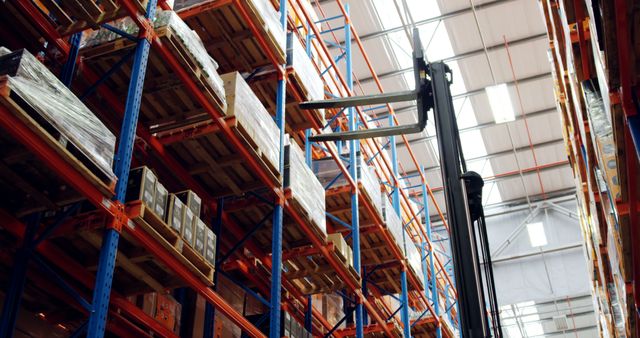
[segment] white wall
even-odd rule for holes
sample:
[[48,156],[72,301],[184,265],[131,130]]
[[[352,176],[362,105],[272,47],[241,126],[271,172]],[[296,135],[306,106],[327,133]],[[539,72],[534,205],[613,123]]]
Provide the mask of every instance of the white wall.
[[[578,220],[551,207],[544,207],[530,222],[542,222],[544,227],[548,245],[536,248],[531,246],[526,227],[516,236],[512,238],[511,243],[499,254],[491,258],[495,261],[494,274],[499,304],[512,304],[531,300],[535,301],[590,293],[586,260],[581,246],[550,253],[540,254],[523,258],[516,258],[519,256],[581,244],[583,241],[580,230]],[[492,252],[496,250],[522,222],[529,214],[529,209],[521,211],[488,217],[487,221],[488,235]],[[557,205],[575,213],[576,207],[576,201],[568,201]]]

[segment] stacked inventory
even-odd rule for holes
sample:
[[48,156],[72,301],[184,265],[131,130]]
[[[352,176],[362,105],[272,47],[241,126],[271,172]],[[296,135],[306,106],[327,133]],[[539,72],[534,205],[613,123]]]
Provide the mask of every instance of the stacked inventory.
[[586,243],[587,257],[591,264],[592,291],[598,318],[598,326],[602,335],[619,337],[637,334],[637,317],[632,285],[639,282],[633,279],[634,269],[631,262],[639,257],[632,243],[632,222],[637,222],[636,198],[638,190],[635,168],[637,168],[637,151],[630,137],[635,131],[633,115],[637,110],[631,103],[631,92],[635,77],[636,54],[632,47],[638,44],[631,33],[637,30],[637,21],[627,17],[624,2],[567,0],[558,2],[545,1],[541,3],[551,43],[549,54],[552,62],[558,108],[561,112],[564,124],[563,131],[568,155],[572,163],[578,192],[581,227]]

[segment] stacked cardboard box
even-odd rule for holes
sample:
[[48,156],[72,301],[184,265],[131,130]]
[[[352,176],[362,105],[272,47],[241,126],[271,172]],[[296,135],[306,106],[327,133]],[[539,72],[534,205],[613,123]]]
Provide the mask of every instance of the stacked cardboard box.
[[139,296],[137,302],[138,304],[146,314],[154,318],[164,326],[177,334],[180,334],[180,325],[182,313],[182,307],[180,303],[175,300],[172,296],[153,292],[154,293],[149,293]]
[[326,234],[325,191],[323,186],[318,180],[311,169],[306,165],[304,154],[294,140],[290,140],[290,144],[285,147],[285,160],[284,187],[290,189],[293,202],[300,206],[311,222],[321,233]]
[[175,193],[168,193],[167,189],[161,184],[154,173],[147,167],[140,167],[131,170],[128,182],[126,198],[126,202],[141,200],[149,209],[154,214],[166,222],[167,226],[179,233],[185,243],[192,247],[211,264],[215,266],[216,246],[216,237],[214,233],[200,218],[202,201],[200,197],[192,191],[188,190]]
[[[216,98],[220,101],[222,112],[226,111],[225,93],[222,82],[217,71],[218,65],[215,61],[208,53],[198,35],[173,11],[167,10],[163,11],[158,11],[153,22],[155,31],[167,30],[173,33],[180,42],[185,53],[189,55],[196,63],[207,84],[214,91]],[[115,40],[122,39],[122,36],[109,29],[101,28],[86,35],[82,42],[82,47],[86,48],[101,45]],[[130,17],[126,17],[110,23],[110,25],[122,31],[137,36],[139,29],[136,23]]]
[[351,266],[353,263],[353,251],[351,247],[347,244],[342,234],[340,233],[334,233],[328,235],[328,241],[332,243],[341,257],[344,259],[347,264]]
[[280,151],[279,134],[279,130],[272,117],[243,78],[239,72],[233,72],[221,75],[224,86],[228,106],[227,111],[227,116],[231,117],[235,117],[238,128],[255,144],[257,149],[272,168],[279,168],[279,155]]

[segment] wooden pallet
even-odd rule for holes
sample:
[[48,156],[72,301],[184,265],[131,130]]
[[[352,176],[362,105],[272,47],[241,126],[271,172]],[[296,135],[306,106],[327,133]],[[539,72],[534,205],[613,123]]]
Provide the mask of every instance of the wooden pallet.
[[[184,281],[169,268],[143,247],[124,229],[120,234],[114,279],[114,289],[126,296],[152,292],[161,292],[186,285]],[[185,244],[179,236],[154,214],[148,210],[141,201],[127,203],[127,210],[132,218],[128,226],[135,226],[149,234],[203,282],[209,285],[213,285],[212,281],[214,268],[189,246]],[[78,262],[90,270],[96,270],[103,239],[104,226],[108,220],[99,212],[92,212],[79,215],[64,225],[65,231],[52,236],[52,241],[71,257],[78,257]]]
[[[295,132],[313,127],[314,123],[323,127],[326,123],[324,110],[304,110],[299,108],[299,102],[309,100],[309,96],[305,92],[300,90],[300,86],[301,80],[298,79],[296,72],[288,68],[288,74],[286,103],[286,131],[291,134]],[[276,110],[276,104],[277,82],[271,73],[266,73],[265,75],[257,76],[249,83],[258,97],[270,113],[275,116]],[[301,99],[297,98],[294,92],[302,93]]]
[[[314,255],[298,255],[282,262],[286,271],[284,277],[299,288],[303,294],[307,295],[325,293],[330,293],[334,291],[343,289],[347,287],[347,283],[338,276],[334,268],[330,265],[325,257],[321,253]],[[351,265],[346,263],[341,259],[336,250],[330,251],[334,259],[343,264],[343,268],[348,272],[352,282],[359,286],[361,282],[361,279]]]
[[208,8],[192,16],[193,8],[187,8],[178,12],[188,25],[199,34],[207,50],[220,66],[221,73],[226,73],[232,71],[249,72],[260,67],[271,64],[269,57],[250,28],[249,23],[245,21],[241,14],[239,6],[243,7],[252,19],[252,23],[256,26],[269,49],[275,56],[279,64],[284,64],[286,60],[285,47],[278,44],[273,32],[268,29],[265,20],[256,9],[252,1],[229,1],[219,5],[214,3],[202,5]]
[[213,265],[209,262],[199,253],[181,238],[175,230],[171,228],[141,201],[127,202],[127,214],[136,226],[141,228],[160,243],[175,257],[179,260],[192,272],[204,282],[213,286],[213,274],[215,269]]
[[[422,318],[413,325],[411,331],[413,337],[418,338],[437,338],[436,330],[437,326],[434,318],[427,316],[426,318]],[[456,337],[449,321],[444,318],[444,316],[441,316],[441,337],[447,338],[451,338]]]
[[[80,199],[79,194],[68,188],[69,184],[53,173],[48,165],[39,160],[35,154],[17,142],[4,131],[0,136],[0,144],[2,151],[0,161],[0,169],[2,185],[2,191],[13,194],[3,194],[5,202],[10,209],[20,213],[54,208]],[[61,158],[77,169],[79,173],[109,198],[113,196],[116,181],[105,173],[88,157],[74,145],[71,141],[64,138],[56,128],[48,122],[34,109],[32,105],[20,97],[18,93],[10,88],[9,76],[0,76],[0,103],[5,107],[7,112],[18,119],[56,151]]]
[[[152,50],[149,55],[148,65],[146,71],[139,122],[154,132],[202,121],[209,120],[210,116],[190,93],[172,69],[168,67],[160,54]],[[206,79],[206,76],[196,60],[191,54],[169,25],[155,29],[163,45],[168,48],[176,58],[211,104],[220,111],[225,111],[223,101]],[[101,44],[81,49],[80,54],[85,65],[90,67],[98,74],[104,74],[117,62],[134,48],[136,43],[125,38],[121,38]],[[126,97],[131,75],[130,63],[126,63],[115,72],[105,81],[105,85],[113,90],[117,96]]]
[[[90,28],[97,29],[100,24],[126,16],[128,13],[124,8],[119,5],[118,1],[112,0],[38,0],[34,3],[45,13],[61,35],[66,35],[81,31]],[[135,4],[142,13],[145,13],[148,0],[133,0]]]
[[[272,238],[272,219],[270,215],[273,207],[255,199],[238,199],[237,201],[225,201],[225,210],[227,214],[235,224],[242,228],[245,233],[254,228],[261,220],[266,219],[263,226],[255,232],[253,239],[263,252],[271,252]],[[300,225],[295,222],[288,212],[285,211],[283,225],[283,250],[285,251],[312,244],[305,232],[300,229]],[[327,244],[326,234],[318,229],[312,226],[312,228],[323,244]]]
[[[297,214],[303,218],[314,233],[320,240],[322,244],[327,244],[327,235],[325,229],[321,229],[319,225],[311,217],[306,209],[302,205],[295,194],[292,194],[290,188],[289,188],[284,192],[287,197],[287,201],[293,208]],[[302,236],[305,236],[304,231],[300,230],[295,227],[295,230],[298,230]]]
[[[179,133],[184,136],[182,140],[167,144],[167,149],[176,159],[185,164],[185,168],[190,168],[190,174],[205,188],[209,191],[212,196],[221,196],[240,195],[246,192],[255,190],[265,187],[264,183],[231,142],[225,136],[213,121],[197,125],[157,134],[161,141],[167,137],[172,137]],[[244,148],[248,151],[264,172],[268,174],[272,183],[280,184],[281,176],[277,168],[271,163],[252,139],[234,117],[225,118],[226,123],[240,140]],[[193,130],[206,130],[201,132],[190,132]]]

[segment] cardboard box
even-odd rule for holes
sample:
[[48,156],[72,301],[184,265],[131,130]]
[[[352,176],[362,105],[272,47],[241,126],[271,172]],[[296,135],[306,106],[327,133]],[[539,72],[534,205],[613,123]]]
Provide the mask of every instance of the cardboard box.
[[337,233],[333,233],[328,235],[328,238],[329,242],[333,243],[333,244],[337,251],[348,264],[349,262],[349,256],[348,249],[350,249],[347,244],[342,235],[343,234]]
[[191,190],[188,190],[176,193],[176,197],[177,195],[187,207],[189,209],[190,209],[194,216],[200,217],[201,213],[201,206],[202,202],[200,197]]
[[184,217],[184,212],[186,208],[180,199],[174,194],[170,194],[168,200],[168,208],[167,212],[166,221],[167,225],[176,231],[176,232],[181,233],[182,226]]
[[157,294],[156,298],[155,319],[168,329],[173,330],[177,327],[179,328],[179,324],[181,312],[181,306],[172,296],[168,295]]
[[155,198],[157,178],[153,172],[147,167],[140,167],[131,170],[129,175],[125,200],[127,202],[131,201],[142,200],[147,206],[153,210],[155,203]]
[[216,260],[216,236],[212,230],[206,227],[205,253],[205,258],[208,262],[214,266],[215,266]]
[[205,255],[205,251],[206,231],[208,228],[204,222],[198,218],[194,221],[195,225],[195,230],[194,249],[204,257]]
[[156,185],[154,203],[154,211],[156,215],[162,219],[165,219],[168,199],[168,192],[166,188],[157,180]]
[[144,313],[152,317],[155,317],[156,312],[157,300],[157,293],[149,293],[142,295],[142,306],[141,306]]
[[184,214],[182,222],[182,227],[180,233],[182,237],[186,243],[193,247],[194,245],[194,233],[195,235],[194,229],[197,217],[193,215],[192,211],[188,208],[184,208],[183,213]]

